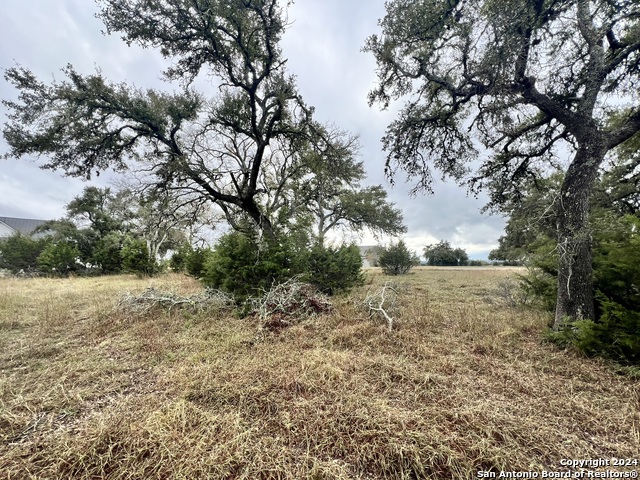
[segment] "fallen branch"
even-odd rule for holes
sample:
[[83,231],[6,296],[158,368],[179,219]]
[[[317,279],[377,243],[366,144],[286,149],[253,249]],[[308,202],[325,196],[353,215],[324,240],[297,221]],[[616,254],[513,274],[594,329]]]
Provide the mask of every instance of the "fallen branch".
[[252,313],[257,314],[261,322],[262,328],[275,329],[288,326],[295,322],[318,313],[328,312],[332,309],[332,305],[328,298],[311,285],[300,281],[300,277],[296,276],[280,284],[273,286],[269,291],[265,291],[263,297],[250,299],[252,306]]
[[145,314],[156,308],[161,308],[170,311],[175,308],[185,308],[195,311],[203,311],[210,308],[224,308],[233,307],[235,303],[233,296],[221,291],[213,289],[207,289],[200,293],[189,296],[182,296],[167,292],[157,292],[154,287],[149,287],[141,294],[137,296],[127,292],[123,294],[117,306],[118,308],[141,314]]
[[393,330],[394,320],[390,313],[394,311],[397,305],[398,294],[399,295],[397,286],[391,282],[386,282],[384,286],[379,290],[373,293],[370,290],[367,294],[363,303],[368,310],[370,319],[374,317],[377,314],[386,320],[387,326],[389,331]]

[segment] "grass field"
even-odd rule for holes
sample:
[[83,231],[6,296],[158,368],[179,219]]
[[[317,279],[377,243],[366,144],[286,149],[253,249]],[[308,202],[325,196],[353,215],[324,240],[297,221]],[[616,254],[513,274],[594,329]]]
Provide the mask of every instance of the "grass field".
[[115,307],[124,291],[139,293],[151,284],[158,290],[187,294],[200,289],[196,281],[176,274],[148,280],[127,276],[61,279],[0,279],[0,478],[23,479],[95,478],[124,479],[368,479],[477,478],[477,471],[566,471],[561,459],[640,458],[640,387],[637,379],[618,374],[614,365],[564,352],[540,341],[549,318],[544,314],[511,306],[505,299],[504,281],[516,273],[511,269],[418,269],[399,281],[404,282],[392,333],[359,306],[368,290],[389,280],[376,270],[368,270],[368,285],[334,301],[335,311],[257,338],[257,320],[215,310],[199,313],[177,309],[136,315]]

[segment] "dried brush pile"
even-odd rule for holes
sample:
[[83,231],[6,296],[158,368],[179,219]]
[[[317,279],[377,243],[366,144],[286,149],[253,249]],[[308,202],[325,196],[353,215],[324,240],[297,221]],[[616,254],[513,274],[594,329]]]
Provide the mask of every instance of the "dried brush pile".
[[227,293],[214,289],[207,289],[194,295],[184,296],[168,292],[162,292],[158,291],[153,287],[149,287],[139,295],[134,295],[128,291],[124,293],[118,303],[117,307],[118,309],[142,315],[146,314],[155,309],[162,309],[170,311],[178,308],[184,310],[188,310],[199,313],[213,309],[227,309],[235,307],[235,301],[233,296]]
[[300,276],[295,276],[283,283],[275,285],[261,297],[250,299],[253,314],[257,315],[261,323],[261,328],[269,330],[277,330],[291,325],[316,314],[327,313],[332,310],[332,304],[326,296],[318,291],[313,285],[300,281]]

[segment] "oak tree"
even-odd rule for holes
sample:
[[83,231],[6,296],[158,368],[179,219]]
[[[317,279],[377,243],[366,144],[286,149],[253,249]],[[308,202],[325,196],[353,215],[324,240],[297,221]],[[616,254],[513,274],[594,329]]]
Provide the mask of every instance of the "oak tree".
[[363,186],[362,183],[366,176],[363,162],[357,159],[359,148],[358,138],[338,129],[329,129],[325,127],[317,130],[321,132],[322,143],[314,142],[314,148],[309,149],[304,155],[305,175],[297,188],[296,196],[313,218],[315,242],[322,246],[328,232],[344,226],[354,232],[361,232],[366,229],[376,235],[387,235],[396,236],[406,232],[401,210],[396,208],[387,198],[387,193],[381,185]]
[[[382,34],[369,37],[365,47],[377,60],[379,85],[370,93],[370,101],[387,107],[392,99],[410,96],[396,120],[390,124],[382,143],[388,153],[387,168],[390,174],[400,167],[419,180],[416,188],[431,189],[432,166],[476,189],[486,188],[490,192],[491,206],[498,208],[505,199],[518,197],[520,182],[543,175],[551,168],[566,172],[556,206],[559,265],[555,327],[559,328],[568,320],[594,317],[591,239],[588,219],[589,201],[604,158],[640,131],[640,104],[637,93],[640,83],[640,4],[632,0],[436,0],[430,1],[390,0],[381,23]],[[493,155],[479,157],[477,140]]]
[[[41,82],[27,68],[15,67],[7,70],[4,77],[20,91],[18,101],[4,101],[10,116],[3,133],[10,147],[9,157],[41,155],[46,158],[45,168],[60,169],[69,175],[88,177],[107,168],[123,171],[135,162],[143,164],[159,189],[189,191],[210,199],[230,217],[237,211],[244,212],[267,237],[274,237],[272,223],[261,204],[259,183],[264,164],[272,155],[271,147],[276,143],[287,145],[306,132],[312,111],[301,99],[292,76],[287,73],[279,43],[286,26],[286,13],[278,0],[97,0],[101,8],[99,13],[108,33],[119,32],[127,43],[156,49],[172,63],[163,74],[167,80],[180,83],[176,93],[138,89],[124,83],[111,83],[99,72],[85,76],[69,65],[63,70],[66,79],[48,84]],[[193,82],[202,72],[217,80],[217,87],[209,97],[192,89]]]
[[424,255],[428,265],[435,266],[463,266],[467,265],[469,260],[468,255],[464,249],[460,248],[453,248],[448,241],[441,240],[440,243],[428,245],[424,248]]

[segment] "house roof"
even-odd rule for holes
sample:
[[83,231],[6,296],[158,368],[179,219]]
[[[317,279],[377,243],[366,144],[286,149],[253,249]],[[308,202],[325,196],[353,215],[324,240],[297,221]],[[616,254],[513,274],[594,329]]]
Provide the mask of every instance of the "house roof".
[[14,230],[24,235],[28,235],[32,234],[35,229],[40,226],[47,222],[47,220],[31,219],[20,218],[10,217],[0,217],[0,221],[8,226]]

